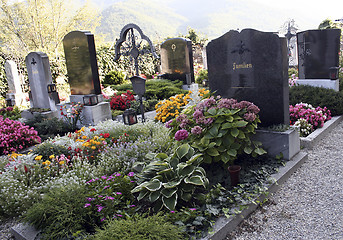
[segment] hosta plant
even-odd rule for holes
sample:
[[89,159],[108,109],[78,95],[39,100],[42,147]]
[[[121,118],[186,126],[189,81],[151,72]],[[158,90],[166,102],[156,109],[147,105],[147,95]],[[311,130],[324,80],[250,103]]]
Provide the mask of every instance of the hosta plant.
[[204,169],[199,166],[202,161],[201,154],[194,154],[195,152],[193,148],[188,144],[184,144],[176,149],[175,153],[168,157],[165,153],[161,153],[151,156],[155,159],[144,167],[138,175],[139,181],[140,184],[131,191],[134,193],[139,193],[138,197],[138,201],[144,199],[154,203],[154,210],[159,210],[164,207],[170,210],[173,210],[178,207],[178,203],[183,202],[189,202],[196,197],[194,193],[198,189],[204,189],[208,187],[209,183]]
[[203,154],[205,164],[214,161],[221,161],[225,164],[232,164],[239,154],[245,153],[254,156],[261,155],[267,153],[260,147],[261,143],[250,140],[251,135],[254,134],[258,123],[260,122],[258,114],[260,110],[257,106],[250,102],[246,101],[239,102],[234,99],[230,99],[213,96],[203,100],[197,104],[189,107],[182,111],[178,117],[171,120],[166,123],[166,127],[171,129],[171,137],[178,141],[185,143],[190,143],[196,149]]

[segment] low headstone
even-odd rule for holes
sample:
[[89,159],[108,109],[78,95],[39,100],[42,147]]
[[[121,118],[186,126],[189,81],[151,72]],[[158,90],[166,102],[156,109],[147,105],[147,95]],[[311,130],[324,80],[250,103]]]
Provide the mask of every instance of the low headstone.
[[296,83],[299,85],[308,85],[333,89],[339,92],[339,79],[330,79],[330,68],[339,66],[339,58],[341,29],[325,29],[323,30],[309,30],[297,33],[298,58],[299,60],[299,78]]
[[25,96],[23,93],[21,86],[20,79],[17,67],[17,65],[14,61],[10,60],[6,60],[5,65],[5,71],[9,89],[7,95],[6,93],[6,98],[8,99],[12,99],[13,104],[18,106],[20,105],[24,105],[26,102]]
[[220,37],[211,41],[207,46],[207,58],[209,85],[211,91],[216,91],[217,94],[227,98],[234,98],[240,101],[244,100],[252,102],[260,108],[260,112],[261,126],[268,126],[280,124],[289,124],[289,102],[287,42],[285,38],[280,38],[275,34],[267,32],[263,32],[252,29],[245,29],[240,32],[232,30]]
[[53,84],[48,56],[42,52],[32,52],[27,55],[25,60],[27,68],[28,75],[31,94],[30,95],[30,102],[31,108],[49,109],[52,111],[56,111],[56,106],[59,102],[58,96],[57,92],[49,93],[48,90],[48,85]]
[[100,85],[96,55],[95,44],[94,39],[94,35],[87,31],[72,31],[65,36],[63,40],[63,44],[64,48],[66,63],[68,74],[68,78],[71,90],[71,95],[76,95],[101,94],[101,90]]
[[71,90],[70,103],[65,103],[69,108],[72,103],[79,103],[83,104],[85,99],[90,96],[96,95],[97,101],[96,105],[84,106],[81,117],[83,120],[82,125],[94,125],[102,121],[107,120],[112,118],[110,106],[109,102],[104,102],[102,97],[98,70],[98,66],[96,56],[96,52],[94,39],[94,35],[87,31],[72,31],[64,37],[63,42],[69,82]]
[[185,84],[189,85],[194,83],[194,69],[193,62],[192,41],[188,39],[182,38],[172,38],[165,41],[161,44],[161,67],[162,73],[161,77],[172,80],[182,80]]

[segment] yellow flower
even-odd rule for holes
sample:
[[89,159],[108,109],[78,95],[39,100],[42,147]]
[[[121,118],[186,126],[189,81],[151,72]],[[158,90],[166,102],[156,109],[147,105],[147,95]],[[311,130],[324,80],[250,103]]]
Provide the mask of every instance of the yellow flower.
[[95,150],[97,148],[94,146],[92,146],[91,149]]
[[60,161],[59,164],[62,165],[64,164],[64,161]]
[[38,155],[40,156],[36,156],[35,159],[36,160],[38,161],[42,159],[42,155]]
[[56,157],[54,155],[50,155],[49,158],[50,159],[52,159]]
[[82,139],[87,139],[87,136],[84,135],[83,137],[82,135]]

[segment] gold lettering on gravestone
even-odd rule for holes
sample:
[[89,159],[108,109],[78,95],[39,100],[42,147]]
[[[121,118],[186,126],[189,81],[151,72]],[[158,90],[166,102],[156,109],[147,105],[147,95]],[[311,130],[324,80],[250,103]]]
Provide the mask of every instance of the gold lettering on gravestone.
[[233,70],[242,69],[249,69],[253,68],[253,65],[252,64],[248,64],[244,62],[241,64],[233,63]]

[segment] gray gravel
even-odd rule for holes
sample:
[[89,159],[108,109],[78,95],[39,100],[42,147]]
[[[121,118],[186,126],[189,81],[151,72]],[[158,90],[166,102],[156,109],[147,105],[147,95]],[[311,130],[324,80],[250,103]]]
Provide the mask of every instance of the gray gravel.
[[256,239],[261,240],[266,239],[270,240],[275,239],[299,239],[303,240],[308,239],[329,239],[338,240],[343,239],[343,121],[327,136],[323,139],[311,150],[307,150],[308,154],[308,159],[281,187],[270,199],[269,203],[256,211],[241,223],[241,224],[235,231],[228,235],[226,239],[232,239],[243,240]]

